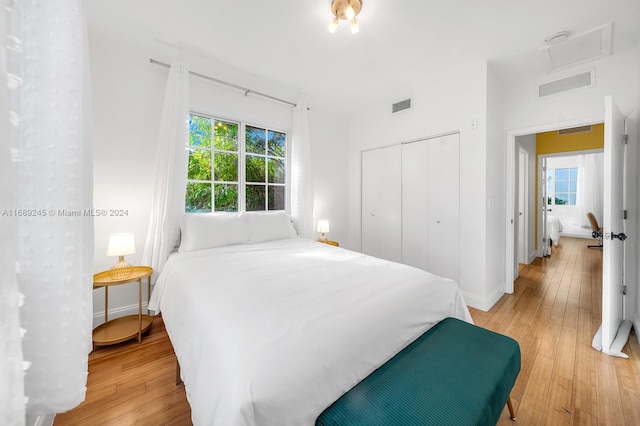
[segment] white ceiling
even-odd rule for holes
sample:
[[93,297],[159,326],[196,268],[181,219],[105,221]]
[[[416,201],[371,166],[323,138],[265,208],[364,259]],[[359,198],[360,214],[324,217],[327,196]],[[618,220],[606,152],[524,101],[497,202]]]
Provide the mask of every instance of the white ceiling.
[[330,0],[246,0],[242,1],[188,0],[87,0],[90,32],[123,41],[147,45],[160,43],[183,46],[194,52],[204,53],[220,63],[298,88],[314,102],[341,108],[353,108],[378,99],[407,94],[433,77],[446,74],[448,68],[463,65],[465,61],[489,60],[503,73],[552,70],[548,57],[540,52],[548,35],[564,30],[577,34],[613,21],[613,53],[637,44],[640,37],[640,0],[403,0],[365,0],[359,17],[360,33],[352,36],[346,22],[342,21],[334,35],[326,31],[330,18]]

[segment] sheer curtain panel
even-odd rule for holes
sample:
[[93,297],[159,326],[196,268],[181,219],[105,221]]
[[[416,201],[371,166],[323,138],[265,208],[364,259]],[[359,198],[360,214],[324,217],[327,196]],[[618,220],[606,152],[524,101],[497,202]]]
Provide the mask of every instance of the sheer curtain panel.
[[314,223],[313,210],[314,206],[311,161],[311,145],[309,133],[308,116],[308,109],[305,102],[299,101],[293,109],[292,138],[291,146],[292,168],[291,193],[291,208],[292,218],[299,235],[306,238],[312,238],[313,234],[313,221]]
[[153,267],[155,277],[161,271],[169,255],[179,242],[180,232],[180,220],[185,211],[184,205],[185,199],[187,175],[189,132],[189,68],[187,64],[175,60],[171,66],[167,83],[159,132],[155,171],[155,186],[147,234],[141,264]]
[[[11,271],[16,271],[18,291],[23,294],[24,301],[19,314],[23,334],[22,350],[25,365],[30,365],[23,377],[26,397],[26,416],[36,417],[69,410],[84,400],[86,388],[87,360],[91,339],[92,309],[93,219],[82,212],[92,209],[92,153],[88,132],[89,112],[87,37],[83,2],[79,0],[62,0],[51,2],[29,0],[5,2],[9,14],[7,56],[9,96],[10,167],[14,195],[3,179],[3,194],[10,193],[8,198],[2,197],[3,228],[8,215],[13,223],[9,238],[14,244],[3,245],[2,261],[17,259],[13,267],[3,268],[3,281],[12,282]],[[7,424],[21,424],[24,420],[19,407],[13,407],[14,417]],[[5,313],[3,308],[2,320],[4,329]]]
[[[0,220],[0,293],[0,424],[11,426],[23,426],[25,419],[25,404],[22,342],[19,315],[19,310],[23,297],[18,288],[16,269],[18,236],[17,231],[17,216],[1,215]],[[0,51],[0,69],[7,74],[7,81],[15,84],[0,84],[0,111],[3,120],[0,126],[0,211],[18,206],[17,195],[16,163],[11,154],[16,151],[19,140],[16,136],[19,128],[11,124],[9,117],[17,117],[16,102],[9,104],[10,94],[12,99],[18,97],[21,77],[18,33],[16,31],[14,14],[19,15],[19,6],[7,3],[7,7],[0,8],[0,39],[7,41]]]

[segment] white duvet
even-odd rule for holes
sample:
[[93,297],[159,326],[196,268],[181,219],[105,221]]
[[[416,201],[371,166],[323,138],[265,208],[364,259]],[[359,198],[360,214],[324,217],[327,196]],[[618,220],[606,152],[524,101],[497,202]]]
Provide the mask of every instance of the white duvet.
[[172,255],[155,285],[149,308],[161,313],[179,361],[195,425],[312,425],[319,414],[334,401],[374,370],[443,318],[451,316],[471,322],[470,315],[456,283],[412,267],[390,262],[309,240],[296,238],[251,245],[239,245]]

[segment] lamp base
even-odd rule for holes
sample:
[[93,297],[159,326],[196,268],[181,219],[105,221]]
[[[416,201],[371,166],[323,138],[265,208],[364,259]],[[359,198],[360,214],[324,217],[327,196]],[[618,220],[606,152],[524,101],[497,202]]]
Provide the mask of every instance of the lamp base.
[[114,280],[120,280],[125,279],[131,276],[133,272],[133,266],[130,264],[124,261],[124,256],[120,256],[118,261],[115,265],[110,268],[109,273],[110,278]]
[[325,233],[322,233],[320,237],[319,236],[318,241],[328,241],[327,237],[326,237]]

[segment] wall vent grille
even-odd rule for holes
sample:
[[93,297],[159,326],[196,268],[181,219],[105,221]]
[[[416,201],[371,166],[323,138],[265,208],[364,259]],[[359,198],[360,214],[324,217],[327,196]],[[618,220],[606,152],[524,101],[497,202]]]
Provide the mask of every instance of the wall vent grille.
[[593,71],[588,71],[560,79],[544,83],[538,84],[538,97],[542,98],[560,93],[585,87],[590,87],[595,85],[594,75]]
[[558,136],[560,136],[578,133],[591,132],[592,130],[592,126],[590,125],[585,125],[587,126],[582,126],[571,128],[565,129],[561,129],[557,131]]
[[410,109],[412,105],[412,101],[411,98],[409,98],[392,104],[392,113],[396,113],[405,110]]

